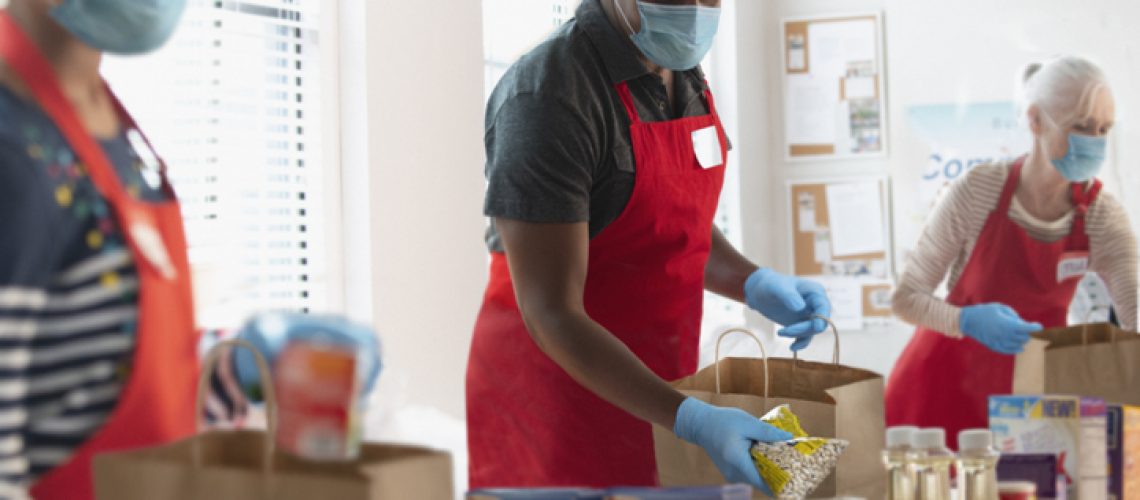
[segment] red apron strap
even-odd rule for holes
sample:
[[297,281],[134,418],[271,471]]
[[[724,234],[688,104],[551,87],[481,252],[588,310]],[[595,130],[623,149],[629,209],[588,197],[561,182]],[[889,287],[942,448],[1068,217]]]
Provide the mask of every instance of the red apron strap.
[[628,86],[628,83],[623,81],[615,85],[615,87],[620,99],[627,111],[628,116],[633,124],[639,124],[641,121],[634,104],[634,100]]
[[709,110],[709,114],[713,116],[718,116],[714,98],[707,80],[705,80],[705,87],[704,94]]
[[1094,179],[1087,189],[1083,183],[1072,183],[1071,188],[1071,197],[1075,207],[1069,242],[1070,250],[1087,250],[1089,246],[1088,237],[1086,229],[1086,219],[1089,208],[1095,201],[1103,187],[1102,181]]
[[26,85],[39,105],[51,118],[86,167],[88,175],[100,193],[114,205],[126,195],[103,150],[84,127],[60,89],[54,71],[37,46],[27,36],[6,11],[0,9],[0,56]]
[[1019,184],[1021,171],[1024,161],[1024,157],[1018,159],[1011,165],[1009,173],[1003,189],[996,213],[1005,216],[1009,212],[1014,195]]

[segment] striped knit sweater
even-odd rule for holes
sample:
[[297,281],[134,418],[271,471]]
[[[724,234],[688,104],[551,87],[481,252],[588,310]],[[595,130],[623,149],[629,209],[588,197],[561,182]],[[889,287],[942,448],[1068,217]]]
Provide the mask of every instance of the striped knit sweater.
[[[977,166],[963,178],[954,183],[931,215],[894,293],[892,303],[895,314],[908,322],[927,327],[953,337],[962,337],[959,325],[960,310],[934,294],[942,280],[947,279],[947,290],[953,289],[971,255],[988,216],[996,209],[1010,167],[1009,163]],[[1137,243],[1124,208],[1114,196],[1102,191],[1089,210],[1086,229],[1090,242],[1090,270],[1097,273],[1106,283],[1122,326],[1133,332],[1137,327],[1138,252]],[[1054,242],[1070,234],[1073,211],[1055,221],[1042,221],[1029,214],[1015,198],[1009,212],[1010,218],[1038,241]]]

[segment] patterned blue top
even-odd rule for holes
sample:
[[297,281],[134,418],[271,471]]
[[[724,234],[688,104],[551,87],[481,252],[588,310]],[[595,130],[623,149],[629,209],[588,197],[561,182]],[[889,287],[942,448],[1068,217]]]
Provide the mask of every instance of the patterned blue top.
[[[109,208],[87,176],[84,167],[49,118],[35,105],[0,85],[0,351],[0,483],[24,487],[46,471],[67,459],[75,448],[98,430],[116,404],[130,362],[136,330],[138,279],[132,259]],[[130,194],[152,202],[165,197],[156,185],[147,184],[150,176],[125,133],[100,143]]]

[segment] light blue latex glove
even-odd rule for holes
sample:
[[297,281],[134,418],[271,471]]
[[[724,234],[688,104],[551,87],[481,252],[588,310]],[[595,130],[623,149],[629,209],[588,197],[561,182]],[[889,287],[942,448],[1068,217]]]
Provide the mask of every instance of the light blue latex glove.
[[783,275],[767,268],[761,268],[750,274],[745,283],[744,292],[747,305],[783,327],[778,331],[778,335],[797,339],[790,348],[794,351],[801,350],[809,345],[813,336],[826,330],[828,323],[812,316],[831,318],[831,305],[822,284],[793,276]]
[[1031,333],[1042,330],[1042,325],[1038,323],[1029,323],[1025,321],[1011,308],[1005,305],[997,303],[988,303],[961,308],[959,328],[967,336],[971,337],[995,352],[1010,355],[1020,353],[1029,339]]
[[[278,357],[287,344],[295,340],[322,342],[349,348],[357,353],[356,376],[360,380],[359,391],[362,398],[370,392],[381,370],[380,347],[378,338],[373,330],[365,326],[353,323],[342,317],[331,315],[311,315],[283,312],[272,312],[254,315],[237,334],[237,338],[251,343],[263,356],[273,370]],[[261,386],[253,354],[245,349],[235,349],[233,359],[234,368],[239,382],[245,393],[259,400],[261,396],[253,390]]]
[[753,441],[776,442],[793,439],[791,434],[768,424],[740,409],[717,407],[689,396],[678,408],[675,420],[674,431],[679,438],[702,447],[729,483],[748,483],[772,497],[772,491],[762,480],[750,454]]

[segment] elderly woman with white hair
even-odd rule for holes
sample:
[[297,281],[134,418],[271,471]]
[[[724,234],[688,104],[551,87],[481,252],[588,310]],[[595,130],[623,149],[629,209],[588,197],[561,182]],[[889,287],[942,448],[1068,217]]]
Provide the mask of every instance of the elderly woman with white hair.
[[[1033,134],[1033,149],[1014,161],[976,167],[952,186],[931,217],[894,294],[893,310],[902,318],[919,326],[891,374],[886,397],[887,424],[945,428],[952,442],[960,430],[987,426],[988,395],[1010,393],[1014,358],[1037,329],[1065,326],[1068,308],[1080,279],[1087,272],[1095,272],[1106,282],[1123,328],[1135,329],[1137,318],[1137,243],[1122,204],[1103,190],[1096,176],[1105,161],[1107,137],[1115,118],[1113,95],[1102,70],[1081,57],[1062,57],[1028,67],[1023,78],[1023,116]],[[936,287],[948,276],[949,295],[945,300],[934,296]]]

